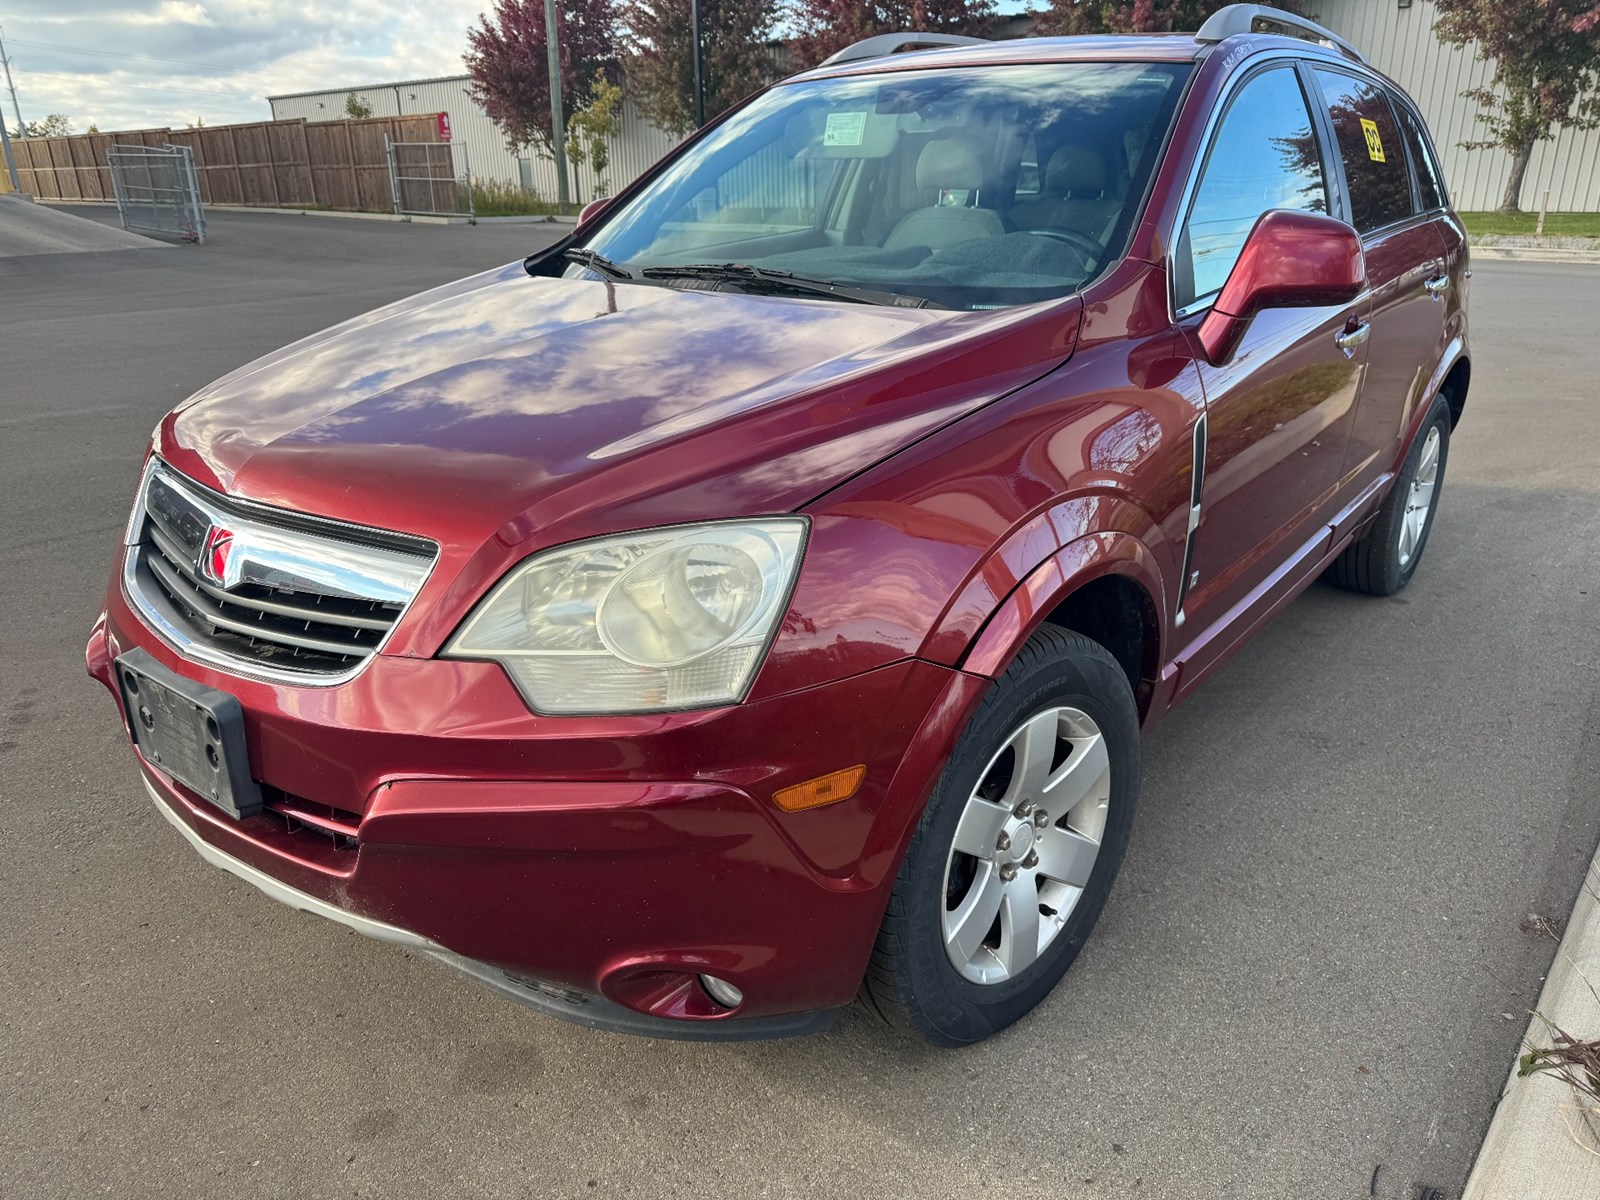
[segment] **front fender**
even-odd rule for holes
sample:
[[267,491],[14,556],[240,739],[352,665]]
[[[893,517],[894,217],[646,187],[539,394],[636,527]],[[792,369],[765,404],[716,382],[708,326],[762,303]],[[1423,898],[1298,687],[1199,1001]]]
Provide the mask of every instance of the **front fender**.
[[[961,668],[971,674],[993,677],[1002,674],[1025,642],[1061,603],[1082,587],[1097,579],[1118,574],[1139,585],[1149,596],[1158,615],[1168,612],[1165,582],[1154,554],[1142,540],[1126,532],[1101,532],[1083,536],[1065,545],[1034,568],[999,604],[963,657]],[[1158,618],[1154,662],[1165,662],[1165,621]]]

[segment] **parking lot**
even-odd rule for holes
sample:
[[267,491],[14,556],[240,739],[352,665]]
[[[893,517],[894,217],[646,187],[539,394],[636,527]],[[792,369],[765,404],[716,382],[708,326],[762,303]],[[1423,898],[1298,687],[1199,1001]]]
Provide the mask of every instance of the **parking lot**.
[[706,1197],[1414,1197],[1422,1184],[1453,1198],[1468,1172],[1555,948],[1536,918],[1565,916],[1600,833],[1600,412],[1593,402],[1600,352],[1590,321],[1600,267],[1480,262],[1473,284],[1475,375],[1426,558],[1413,585],[1389,601],[1314,586],[1147,742],[1142,808],[1124,869],[1099,928],[1065,982],[1035,1015],[985,1044],[953,1053],[898,1039],[857,1011],[820,1038],[734,1046],[657,1042],[589,1032],[526,1011],[424,960],[280,906],[196,857],[145,799],[108,695],[84,675],[81,652],[130,503],[144,440],[163,411],[223,371],[338,319],[521,254],[560,235],[553,225],[442,226],[218,212],[206,246],[0,259],[0,819],[7,860],[0,872],[0,1192],[8,1195]]

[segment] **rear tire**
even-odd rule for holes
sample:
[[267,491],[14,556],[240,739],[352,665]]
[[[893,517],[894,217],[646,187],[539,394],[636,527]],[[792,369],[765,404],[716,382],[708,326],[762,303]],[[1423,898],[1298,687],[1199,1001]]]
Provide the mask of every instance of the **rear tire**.
[[1324,577],[1329,583],[1353,591],[1380,596],[1394,595],[1410,582],[1425,548],[1437,509],[1448,457],[1451,422],[1450,406],[1442,396],[1437,396],[1373,524],[1362,538],[1352,544],[1328,567]]
[[1134,814],[1139,784],[1139,729],[1136,705],[1125,673],[1107,649],[1082,636],[1048,625],[1034,634],[984,700],[947,764],[910,841],[864,981],[862,998],[885,1019],[938,1045],[960,1046],[981,1040],[1015,1022],[1042,1001],[1070,966],[1096,922],[1120,866]]

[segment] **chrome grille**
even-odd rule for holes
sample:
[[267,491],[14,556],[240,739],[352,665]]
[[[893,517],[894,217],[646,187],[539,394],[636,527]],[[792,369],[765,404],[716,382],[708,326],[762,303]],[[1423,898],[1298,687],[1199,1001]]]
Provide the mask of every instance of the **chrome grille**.
[[431,568],[438,548],[423,539],[339,523],[240,501],[208,491],[156,461],[146,475],[132,521],[124,578],[130,600],[182,653],[228,668],[307,683],[331,683],[350,677],[382,645]]

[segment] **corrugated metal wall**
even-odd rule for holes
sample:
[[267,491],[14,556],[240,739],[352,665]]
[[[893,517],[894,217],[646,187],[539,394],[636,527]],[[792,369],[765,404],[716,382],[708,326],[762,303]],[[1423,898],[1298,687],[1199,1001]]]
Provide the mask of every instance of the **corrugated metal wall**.
[[[1483,137],[1478,105],[1461,97],[1463,91],[1488,85],[1493,66],[1478,59],[1474,50],[1441,44],[1432,30],[1438,12],[1431,0],[1419,0],[1404,9],[1394,0],[1316,0],[1306,8],[1318,21],[1358,46],[1375,67],[1401,83],[1421,107],[1444,161],[1443,166],[1456,208],[1469,211],[1498,207],[1509,175],[1510,156],[1501,150],[1464,150],[1459,143]],[[1600,130],[1583,133],[1564,128],[1555,140],[1538,143],[1525,178],[1521,207],[1536,210],[1543,190],[1549,188],[1551,211],[1600,211]]]
[[[352,94],[371,106],[374,116],[439,112],[449,113],[453,140],[466,144],[470,172],[477,178],[515,184],[527,175],[542,197],[554,198],[557,191],[553,160],[528,154],[524,162],[507,150],[501,130],[467,94],[469,78],[462,76],[270,98],[274,118],[302,117],[311,122],[345,117],[346,97]],[[610,162],[602,177],[608,193],[615,193],[677,144],[678,139],[669,136],[642,117],[625,97],[620,133],[611,142]],[[572,172],[578,197],[584,201],[595,198],[598,182],[591,167],[586,164]]]

